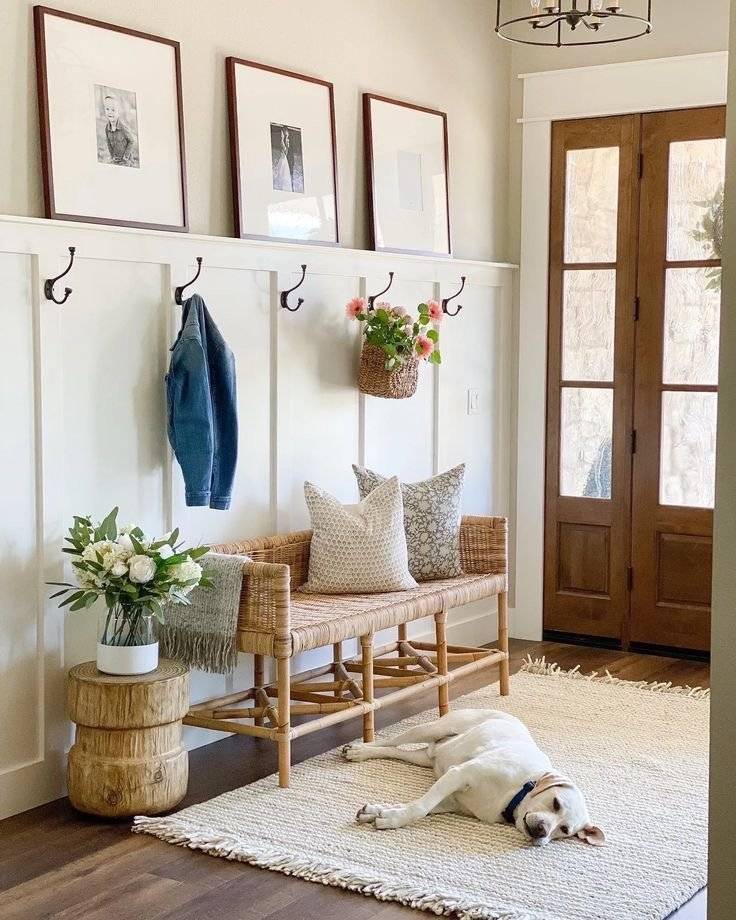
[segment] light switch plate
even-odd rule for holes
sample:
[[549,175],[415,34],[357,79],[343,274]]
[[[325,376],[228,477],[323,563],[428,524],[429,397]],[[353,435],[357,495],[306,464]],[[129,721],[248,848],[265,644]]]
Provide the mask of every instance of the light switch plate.
[[479,414],[480,410],[480,403],[479,390],[476,388],[468,388],[467,393],[467,414],[472,415]]

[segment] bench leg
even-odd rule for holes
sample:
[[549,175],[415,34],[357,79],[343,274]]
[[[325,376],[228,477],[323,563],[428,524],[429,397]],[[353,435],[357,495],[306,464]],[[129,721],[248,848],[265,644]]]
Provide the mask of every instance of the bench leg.
[[499,650],[506,653],[506,658],[500,662],[500,693],[503,697],[509,695],[509,667],[508,652],[509,648],[508,639],[508,596],[506,591],[498,595],[498,640]]
[[278,658],[277,663],[278,717],[278,733],[277,737],[278,753],[279,786],[286,789],[289,785],[290,775],[290,743],[290,658]]
[[[374,702],[373,671],[373,633],[369,633],[360,637],[362,660],[362,693],[364,702],[370,703]],[[375,727],[374,710],[363,713],[363,742],[374,742],[375,734]]]
[[[254,654],[253,658],[254,672],[254,678],[253,682],[254,688],[258,688],[263,687],[265,678],[264,665],[264,655]],[[261,727],[264,723],[264,719],[260,717],[255,719],[254,720],[254,724]]]
[[[440,675],[448,675],[448,651],[446,629],[447,612],[443,609],[440,613],[435,614],[436,649],[437,659],[437,670]],[[449,712],[449,685],[446,683],[438,685],[438,701],[439,715],[443,716]]]
[[[338,681],[337,666],[341,664],[343,659],[342,646],[342,642],[333,643],[333,665],[335,666],[333,669],[333,678],[336,683]],[[332,695],[337,699],[341,699],[342,693],[339,689],[335,688]]]

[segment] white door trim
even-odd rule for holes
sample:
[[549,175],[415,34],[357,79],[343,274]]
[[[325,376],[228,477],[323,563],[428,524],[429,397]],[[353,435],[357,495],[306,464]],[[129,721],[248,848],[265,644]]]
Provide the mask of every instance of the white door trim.
[[547,345],[547,294],[549,233],[551,125],[556,120],[725,104],[727,89],[727,51],[569,69],[519,75],[523,81],[521,225],[517,423],[517,478],[515,520],[515,555],[516,585],[513,636],[541,640],[543,625],[544,497]]

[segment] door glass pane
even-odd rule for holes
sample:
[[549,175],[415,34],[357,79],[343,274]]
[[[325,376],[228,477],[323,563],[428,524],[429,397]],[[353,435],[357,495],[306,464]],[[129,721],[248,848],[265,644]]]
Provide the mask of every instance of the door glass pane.
[[719,324],[721,292],[721,268],[707,268],[669,269],[666,273],[663,363],[663,383],[668,384],[697,384],[716,385],[718,381]]
[[604,388],[568,388],[562,388],[561,397],[560,457],[560,494],[565,496],[610,499],[611,493],[612,420],[613,414],[613,389]]
[[675,392],[662,392],[662,415],[660,481],[660,504],[673,505],[708,508],[714,506],[717,393]]
[[565,271],[564,276],[562,374],[564,380],[612,381],[615,310],[615,294],[616,272],[612,269],[597,271]]
[[616,257],[619,157],[619,147],[608,147],[571,150],[567,151],[566,176],[565,228],[565,262],[614,262]]
[[723,197],[725,162],[725,138],[673,142],[670,146],[669,171],[667,257],[669,261],[721,258],[723,219]]

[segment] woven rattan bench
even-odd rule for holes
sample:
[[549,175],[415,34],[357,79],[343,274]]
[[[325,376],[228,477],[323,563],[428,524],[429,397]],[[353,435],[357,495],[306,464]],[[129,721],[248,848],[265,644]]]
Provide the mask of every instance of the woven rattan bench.
[[[509,688],[507,586],[507,520],[499,517],[463,517],[460,542],[463,577],[420,583],[416,589],[393,593],[362,595],[320,595],[301,593],[297,588],[307,581],[311,535],[309,531],[249,540],[212,547],[217,552],[248,555],[252,561],[245,562],[238,620],[238,649],[254,655],[254,687],[192,706],[183,722],[195,726],[268,738],[278,742],[279,785],[289,786],[290,740],[337,722],[362,715],[364,741],[374,740],[374,710],[435,685],[438,689],[440,715],[449,711],[449,682],[458,676],[496,664],[500,665],[500,693],[506,696]],[[447,610],[490,596],[498,596],[498,649],[448,646],[446,636]],[[291,675],[291,659],[303,651],[333,645],[333,662],[297,675]],[[407,622],[434,615],[435,643],[408,642]],[[397,640],[374,649],[375,632],[398,626]],[[344,661],[341,643],[349,639],[360,639],[361,655]],[[277,659],[277,682],[265,681],[264,657]],[[316,716],[292,726],[292,717]]]

